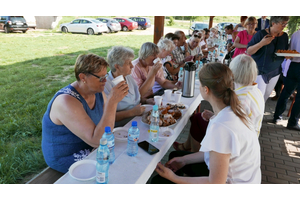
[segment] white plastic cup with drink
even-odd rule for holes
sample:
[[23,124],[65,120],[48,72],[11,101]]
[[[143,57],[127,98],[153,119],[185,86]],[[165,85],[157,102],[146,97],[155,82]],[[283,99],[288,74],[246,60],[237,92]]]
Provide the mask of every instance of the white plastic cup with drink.
[[175,91],[177,92],[174,92],[174,99],[175,103],[180,103],[181,98],[182,94],[183,93],[179,91]]
[[160,96],[154,96],[155,106],[156,104],[159,108],[162,104],[162,97]]

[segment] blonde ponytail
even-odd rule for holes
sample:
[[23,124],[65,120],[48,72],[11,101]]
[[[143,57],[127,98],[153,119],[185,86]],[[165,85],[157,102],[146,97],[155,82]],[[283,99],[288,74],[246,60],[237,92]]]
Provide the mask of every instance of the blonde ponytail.
[[211,90],[213,94],[216,98],[221,99],[226,106],[230,106],[235,115],[238,116],[247,127],[250,128],[250,123],[245,111],[244,111],[236,94],[233,89],[234,84],[233,79],[233,75],[231,71],[227,66],[220,63],[211,63],[204,65],[204,67],[200,69],[199,75],[199,79],[201,83],[202,86],[207,86]]

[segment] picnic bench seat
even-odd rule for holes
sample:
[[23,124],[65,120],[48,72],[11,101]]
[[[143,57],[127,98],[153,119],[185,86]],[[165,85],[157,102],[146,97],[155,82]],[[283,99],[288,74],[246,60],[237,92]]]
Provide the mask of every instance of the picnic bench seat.
[[45,169],[25,184],[52,184],[56,181],[65,174],[60,172],[59,172],[49,167],[48,167]]

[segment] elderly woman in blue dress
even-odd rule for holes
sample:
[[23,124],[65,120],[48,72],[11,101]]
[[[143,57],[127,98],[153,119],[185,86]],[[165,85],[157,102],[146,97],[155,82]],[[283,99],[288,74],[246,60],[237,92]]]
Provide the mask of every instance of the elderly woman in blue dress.
[[133,117],[138,116],[143,114],[145,107],[140,105],[141,103],[154,104],[153,98],[151,99],[144,99],[146,98],[141,99],[141,95],[140,95],[138,86],[134,79],[132,78],[131,73],[131,69],[133,68],[132,61],[134,57],[134,51],[129,48],[121,46],[113,46],[109,51],[107,55],[107,60],[111,69],[108,73],[107,83],[106,83],[104,91],[108,95],[114,86],[113,80],[122,74],[129,87],[129,91],[127,95],[118,103],[116,116],[115,123],[115,127],[123,126],[130,121]]
[[94,54],[89,54],[85,55],[79,55],[75,64],[75,73],[76,81],[63,88],[57,92],[49,103],[42,121],[42,149],[45,161],[49,167],[65,174],[71,165],[75,162],[84,158],[95,148],[99,146],[99,142],[104,132],[106,126],[113,128],[115,121],[115,113],[117,109],[117,104],[128,94],[128,86],[124,80],[116,85],[107,96],[103,92],[106,81],[108,64],[105,59]]

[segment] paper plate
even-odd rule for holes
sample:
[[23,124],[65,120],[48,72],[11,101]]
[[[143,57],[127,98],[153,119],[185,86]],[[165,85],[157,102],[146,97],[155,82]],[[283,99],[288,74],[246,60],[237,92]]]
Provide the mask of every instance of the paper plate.
[[[149,126],[151,125],[146,122],[148,122],[147,117],[148,116],[147,112],[144,112],[142,116],[141,121],[142,123],[148,126]],[[176,121],[177,122],[173,124],[168,126],[159,126],[162,127],[170,127],[175,126],[182,117],[182,115],[183,115],[181,110],[179,110],[181,113],[180,119],[179,117]]]
[[128,136],[128,128],[121,127],[113,129],[113,132],[115,139],[122,140],[127,140]]
[[94,160],[82,160],[74,163],[70,166],[69,171],[70,176],[75,179],[81,181],[88,181],[94,179],[95,179],[96,173],[96,163],[98,163]]

